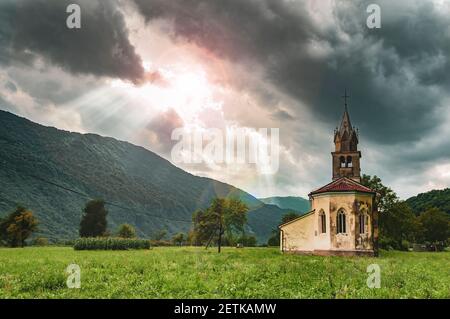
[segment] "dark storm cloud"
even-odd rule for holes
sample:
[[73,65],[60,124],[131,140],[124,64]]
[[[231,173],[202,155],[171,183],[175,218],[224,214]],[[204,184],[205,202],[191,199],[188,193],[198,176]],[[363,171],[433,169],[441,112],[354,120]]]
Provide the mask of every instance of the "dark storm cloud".
[[150,0],[133,0],[148,22],[162,18],[173,22],[174,38],[181,38],[213,51],[218,55],[239,63],[257,63],[264,66],[268,79],[284,92],[307,104],[318,118],[333,125],[343,110],[341,97],[345,87],[351,91],[350,107],[352,116],[366,137],[377,143],[392,144],[419,139],[443,121],[435,111],[441,106],[443,91],[450,82],[450,44],[449,33],[450,19],[439,11],[431,2],[415,1],[378,1],[382,10],[382,28],[370,30],[366,26],[366,7],[375,1],[337,1],[333,11],[334,21],[316,22],[309,14],[314,9],[311,1],[286,1],[274,0],[256,1],[180,0],[176,1]]
[[[136,53],[128,38],[128,34],[123,15],[117,8],[117,1],[83,0],[2,0],[0,4],[0,63],[9,64],[19,62],[29,64],[38,56],[74,74],[91,74],[99,76],[117,77],[135,82],[141,81],[144,75],[141,59]],[[67,6],[72,3],[80,4],[81,10],[81,29],[67,29],[66,20],[69,15],[66,11]]]
[[[173,21],[175,36],[182,37],[213,51],[218,55],[242,61],[250,62],[272,51],[273,53],[294,47],[298,39],[306,39],[311,32],[311,26],[306,11],[299,7],[293,11],[280,0],[262,1],[249,0],[245,1],[235,0],[224,1],[214,0],[176,0],[172,1],[156,0],[133,0],[147,21],[160,18],[166,18]],[[267,60],[272,56],[266,56]]]

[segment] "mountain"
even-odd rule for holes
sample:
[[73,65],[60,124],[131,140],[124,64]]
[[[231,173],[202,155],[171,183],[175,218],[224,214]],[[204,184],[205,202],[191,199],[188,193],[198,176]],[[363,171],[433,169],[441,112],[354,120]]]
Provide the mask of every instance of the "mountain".
[[450,187],[442,190],[434,190],[424,193],[419,194],[406,200],[407,204],[411,207],[416,214],[419,214],[425,211],[426,209],[434,207],[438,208],[450,215]]
[[310,201],[301,197],[287,196],[289,197],[277,197],[259,198],[259,200],[263,202],[263,203],[275,205],[279,207],[280,208],[302,213],[305,213],[310,211]]
[[127,223],[134,225],[139,236],[149,237],[158,230],[167,229],[170,235],[180,231],[187,232],[191,225],[191,215],[197,209],[207,207],[214,197],[236,196],[245,201],[251,209],[249,213],[249,230],[254,233],[260,242],[266,242],[271,230],[276,227],[286,211],[275,206],[265,204],[249,194],[232,186],[212,179],[195,176],[173,165],[168,161],[145,148],[111,138],[92,134],[84,134],[69,132],[37,124],[8,112],[0,111],[0,216],[4,216],[19,203],[31,209],[37,216],[40,222],[38,235],[54,239],[77,237],[82,209],[89,198],[102,198],[107,202],[109,231],[115,231],[120,224]]

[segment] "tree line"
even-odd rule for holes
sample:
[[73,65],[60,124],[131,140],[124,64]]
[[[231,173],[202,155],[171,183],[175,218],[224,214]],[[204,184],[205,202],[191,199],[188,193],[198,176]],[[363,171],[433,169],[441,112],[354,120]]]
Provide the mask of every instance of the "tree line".
[[[435,207],[427,207],[423,212],[416,214],[406,202],[399,199],[396,193],[390,188],[384,185],[379,177],[375,176],[363,175],[362,184],[376,191],[375,208],[378,212],[379,240],[379,247],[385,249],[407,250],[414,243],[423,244],[435,250],[440,250],[450,243],[450,218],[448,214]],[[257,246],[257,238],[247,232],[247,214],[249,210],[246,204],[237,198],[214,198],[208,208],[195,211],[192,216],[192,227],[187,234],[180,232],[173,235],[171,240],[167,240],[167,230],[162,229],[154,233],[151,240],[154,245],[189,245],[210,247],[217,246],[219,253],[222,246]],[[95,199],[87,202],[82,211],[81,221],[79,227],[79,234],[80,238],[101,237],[137,238],[136,230],[131,224],[121,224],[113,235],[107,230],[107,219],[108,211],[105,206],[105,201],[101,199]],[[24,247],[27,239],[38,229],[38,221],[31,211],[22,206],[18,206],[12,213],[0,220],[0,243],[12,247]],[[277,227],[267,242],[267,246],[279,246],[279,231]],[[284,216],[280,222],[284,223],[296,218],[301,215],[293,212]]]
[[[247,246],[256,246],[257,242],[256,237],[246,234],[245,230],[248,208],[242,201],[235,199],[214,198],[209,208],[195,211],[192,216],[192,227],[188,233],[179,232],[173,235],[171,239],[167,240],[168,230],[162,229],[154,232],[150,240],[154,246],[162,245],[166,246],[171,245],[195,245],[218,246],[219,252],[222,246],[236,245]],[[121,224],[115,233],[111,234],[108,228],[107,218],[108,212],[105,206],[105,201],[101,199],[94,199],[87,202],[83,209],[79,229],[79,238],[98,238],[115,237],[131,239],[137,238],[136,230],[131,224]],[[29,209],[19,205],[13,212],[3,219],[0,219],[0,244],[11,247],[26,247],[26,240],[30,238],[32,234],[38,230],[38,220]],[[34,241],[39,245],[44,245],[49,242],[43,238],[38,238]]]
[[362,184],[372,189],[377,193],[375,201],[375,205],[378,212],[379,240],[379,248],[388,249],[407,250],[413,243],[426,245],[428,249],[441,250],[446,246],[450,244],[450,216],[438,207],[428,206],[424,206],[421,211],[416,214],[407,202],[399,199],[396,193],[390,188],[384,185],[379,177],[375,176],[363,175],[362,180]]
[[[255,237],[247,235],[245,231],[245,226],[247,222],[247,216],[248,208],[242,201],[232,198],[228,199],[220,198],[214,198],[209,207],[203,210],[198,210],[194,212],[192,217],[193,225],[191,229],[187,234],[180,232],[173,235],[171,240],[167,240],[167,230],[163,229],[156,231],[151,237],[152,244],[156,246],[180,245],[201,245],[206,244],[206,248],[212,245],[217,245],[219,251],[223,245],[233,245],[240,244],[243,246],[256,246],[257,242]],[[106,217],[108,213],[103,200],[92,200],[86,204],[80,225],[79,232],[80,237],[106,237],[110,236],[107,230],[107,222]],[[118,233],[118,237],[128,238],[132,238],[136,236],[135,230],[131,225],[125,224],[120,226]]]

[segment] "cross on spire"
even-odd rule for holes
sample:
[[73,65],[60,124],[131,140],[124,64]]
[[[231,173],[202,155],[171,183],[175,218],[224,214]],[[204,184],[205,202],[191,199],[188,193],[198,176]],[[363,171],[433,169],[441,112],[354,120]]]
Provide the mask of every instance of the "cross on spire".
[[345,92],[343,96],[341,97],[344,98],[344,102],[346,109],[347,107],[347,99],[351,96],[347,95],[347,91],[345,87]]
[[347,101],[349,97],[349,96],[345,87],[344,95],[341,97],[345,99],[344,100],[345,105],[344,112],[339,130],[339,131],[341,135],[344,134],[344,131],[352,130],[353,129],[350,121],[350,117],[348,112]]

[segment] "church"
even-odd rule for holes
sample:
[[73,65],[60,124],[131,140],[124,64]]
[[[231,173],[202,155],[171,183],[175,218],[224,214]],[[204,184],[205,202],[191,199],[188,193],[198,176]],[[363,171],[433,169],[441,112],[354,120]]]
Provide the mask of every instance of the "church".
[[332,153],[332,181],[328,184],[313,191],[309,195],[311,206],[311,211],[295,219],[280,225],[280,248],[282,252],[291,253],[323,255],[341,255],[350,256],[354,255],[371,256],[375,255],[377,235],[377,214],[374,204],[376,192],[361,184],[360,162],[361,153],[358,149],[358,132],[351,124],[346,99],[345,108],[340,127],[335,129],[334,136],[335,149]]

